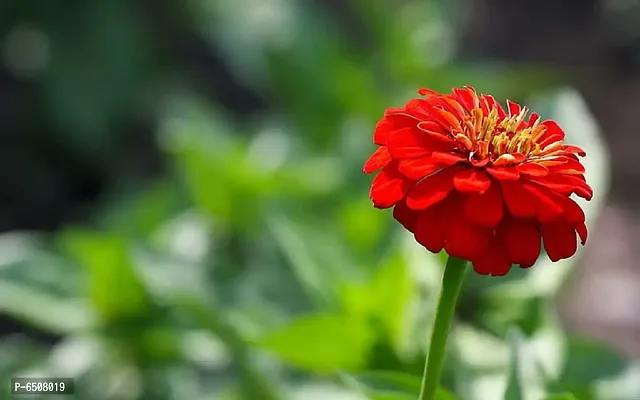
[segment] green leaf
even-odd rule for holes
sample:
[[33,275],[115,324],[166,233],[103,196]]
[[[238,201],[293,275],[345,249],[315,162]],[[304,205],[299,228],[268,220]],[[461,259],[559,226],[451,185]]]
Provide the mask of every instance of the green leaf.
[[559,380],[560,384],[573,392],[581,390],[591,385],[598,380],[614,376],[622,372],[626,367],[628,362],[621,356],[597,342],[592,340],[580,338],[573,338],[568,341],[567,358],[565,367]]
[[100,226],[108,231],[133,236],[146,236],[152,233],[168,218],[172,216],[179,198],[179,190],[174,182],[168,179],[161,179],[140,190],[138,182],[123,185],[114,189],[112,194],[104,203],[99,218]]
[[5,314],[28,325],[50,333],[69,334],[92,327],[96,322],[96,315],[87,301],[79,296],[78,289],[85,282],[78,273],[79,268],[60,255],[49,251],[40,240],[25,234],[9,233],[0,238],[0,253],[3,257],[0,261],[0,313]]
[[277,173],[273,168],[265,168],[260,159],[254,155],[247,140],[237,133],[224,116],[220,116],[212,109],[194,97],[187,96],[183,99],[177,96],[167,108],[165,119],[171,121],[177,118],[185,122],[177,124],[166,122],[163,131],[163,145],[172,157],[189,195],[198,208],[229,229],[242,230],[249,227],[253,230],[255,222],[267,201],[279,185]]
[[315,314],[294,319],[291,323],[276,331],[270,333],[261,338],[257,344],[273,352],[285,361],[299,367],[318,372],[324,373],[333,372],[337,370],[351,370],[361,367],[365,362],[373,344],[375,337],[374,332],[364,319],[355,318],[348,316],[325,314]]
[[28,325],[42,329],[51,333],[62,334],[70,334],[85,329],[89,329],[95,325],[97,320],[96,315],[86,302],[82,301],[61,298],[18,282],[0,281],[0,312],[8,315],[19,320],[25,321]]
[[457,398],[454,394],[445,389],[440,387],[437,391],[436,394],[436,400],[456,400]]
[[481,300],[481,325],[502,338],[513,327],[517,327],[525,337],[530,337],[540,329],[547,321],[548,314],[550,307],[548,300],[540,296],[533,295],[525,289],[526,282],[513,282],[489,288]]
[[403,327],[406,320],[408,304],[414,293],[415,287],[406,262],[402,254],[398,253],[384,263],[378,270],[373,280],[370,290],[369,296],[375,300],[374,315],[381,320],[388,331],[391,340],[394,345],[397,345],[401,337]]
[[392,345],[396,347],[401,339],[408,311],[408,305],[415,292],[415,285],[408,269],[407,263],[402,252],[397,252],[383,263],[376,271],[371,281],[364,285],[358,285],[350,283],[342,287],[341,294],[343,304],[348,311],[355,315],[369,316],[382,323]]
[[113,235],[90,231],[78,230],[68,230],[62,234],[61,239],[63,247],[78,260],[81,265],[86,268],[89,278],[88,290],[92,301],[103,317],[109,320],[143,314],[147,311],[149,306],[147,296],[139,279],[135,272],[128,253],[128,245],[123,238]]
[[524,389],[522,385],[522,380],[520,363],[524,361],[522,358],[522,350],[524,343],[523,337],[520,331],[516,329],[514,329],[509,332],[509,340],[511,351],[511,358],[509,366],[509,377],[504,398],[506,400],[522,400],[525,395]]
[[[363,394],[372,400],[414,400],[419,396],[421,387],[421,377],[400,372],[373,371],[355,375],[340,375],[346,385]],[[439,388],[436,396],[436,400],[456,400],[455,396],[443,388]]]
[[275,239],[285,255],[289,260],[292,268],[298,280],[307,293],[311,300],[317,305],[326,305],[332,296],[331,291],[330,284],[323,273],[322,267],[314,258],[299,233],[295,231],[290,222],[284,219],[278,219],[271,222],[270,227]]
[[578,398],[571,393],[567,392],[565,392],[561,393],[550,394],[544,399],[547,400],[578,400]]
[[[557,379],[552,377],[548,376],[539,360],[538,359],[535,366],[539,376],[543,379],[544,383],[545,390],[548,394],[546,400],[552,399],[561,400],[565,399],[570,400],[577,400],[577,398],[574,394],[569,392],[559,383]],[[581,400],[587,400],[587,398],[582,397]]]
[[385,228],[386,216],[371,206],[371,203],[368,198],[363,197],[353,201],[349,201],[341,208],[339,222],[348,242],[352,246],[365,251],[370,251],[378,242]]
[[269,220],[270,230],[284,256],[287,257],[294,274],[311,301],[317,306],[326,309],[338,309],[339,305],[338,287],[340,283],[352,278],[359,272],[358,266],[352,262],[346,250],[340,240],[327,231],[322,231],[301,223],[297,223],[286,217],[274,217]]

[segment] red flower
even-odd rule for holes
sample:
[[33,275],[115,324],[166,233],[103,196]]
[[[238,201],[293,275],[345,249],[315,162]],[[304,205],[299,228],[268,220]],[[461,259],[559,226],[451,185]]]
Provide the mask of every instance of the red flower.
[[563,144],[565,134],[555,121],[540,121],[539,115],[532,113],[526,120],[528,109],[507,100],[507,111],[491,96],[477,94],[473,88],[465,87],[444,95],[425,89],[418,91],[424,98],[412,99],[402,108],[389,108],[375,128],[373,142],[380,146],[364,165],[364,172],[368,174],[381,170],[371,184],[370,197],[376,208],[393,208],[393,217],[415,236],[416,241],[434,254],[444,249],[451,256],[469,260],[478,274],[498,276],[506,274],[514,263],[523,268],[531,267],[537,260],[543,243],[549,258],[553,262],[573,256],[577,249],[577,233],[583,246],[587,239],[584,211],[570,198],[572,194],[590,200],[593,193],[584,176],[585,169],[577,157],[586,155],[579,147]]

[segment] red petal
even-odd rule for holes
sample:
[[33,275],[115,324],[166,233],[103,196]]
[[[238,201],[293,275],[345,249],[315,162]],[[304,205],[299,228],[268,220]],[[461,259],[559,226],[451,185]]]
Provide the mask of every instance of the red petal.
[[484,167],[488,164],[490,160],[487,158],[477,160],[473,158],[470,161],[471,165],[478,168]]
[[499,185],[494,182],[489,188],[488,190],[483,193],[470,196],[465,204],[465,213],[467,217],[472,223],[489,228],[493,228],[499,223],[503,216],[503,204]]
[[532,176],[537,177],[545,176],[549,174],[549,170],[544,166],[540,164],[533,162],[528,163],[517,165],[518,172],[522,175]]
[[465,213],[461,209],[464,204],[464,198],[446,201],[447,209],[440,212],[448,217],[446,231],[445,250],[451,256],[467,260],[473,260],[486,252],[489,244],[489,238],[492,236],[491,229],[472,224],[466,217]]
[[575,227],[576,230],[580,238],[581,242],[583,246],[585,245],[588,237],[588,231],[587,227],[585,223],[583,223]]
[[497,179],[502,180],[517,180],[521,177],[516,167],[495,167],[487,166],[486,169],[491,175]]
[[424,99],[413,99],[406,102],[405,109],[408,114],[417,118],[421,120],[427,120],[432,119],[431,113],[430,111],[431,107],[428,101]]
[[576,233],[573,227],[563,221],[558,221],[550,224],[542,225],[542,235],[545,249],[550,260],[554,262],[573,256],[577,250],[577,246]]
[[454,148],[456,144],[449,134],[444,131],[440,125],[434,122],[430,121],[426,121],[418,123],[417,128],[427,136],[432,142],[434,146],[434,150],[450,150]]
[[564,154],[566,155],[561,155],[546,157],[537,161],[540,164],[546,166],[552,173],[554,167],[565,164],[570,161],[574,161],[579,162],[577,158],[572,158],[571,155]]
[[506,113],[501,104],[497,102],[493,96],[489,95],[483,95],[484,99],[487,105],[489,110],[493,109],[497,109],[496,110],[498,114],[499,121],[501,121],[506,117]]
[[584,173],[585,169],[583,165],[578,161],[572,160],[567,160],[556,165],[547,166],[550,173],[568,174],[575,175],[579,175]]
[[486,95],[482,95],[480,96],[479,97],[479,106],[481,110],[483,115],[485,116],[489,114],[491,110],[491,108],[489,104],[489,99],[490,97]]
[[510,117],[511,116],[516,116],[520,114],[521,110],[521,106],[518,104],[509,100],[506,100],[506,101],[508,108]]
[[559,194],[554,194],[551,198],[561,206],[563,210],[564,218],[567,222],[575,226],[579,225],[584,224],[586,216],[584,212],[580,206],[573,200],[571,198],[565,197]]
[[554,174],[546,177],[536,178],[530,180],[533,182],[535,182],[543,186],[547,187],[564,195],[569,196],[573,191],[575,186],[570,183],[565,179],[565,175]]
[[582,246],[586,243],[588,232],[585,222],[586,217],[581,207],[574,201],[572,199],[553,192],[547,193],[552,196],[550,197],[562,207],[564,220],[574,227],[580,237]]
[[379,147],[369,158],[365,163],[363,167],[363,171],[366,175],[374,172],[387,166],[392,160],[390,155],[386,147]]
[[431,157],[422,157],[424,158],[404,159],[398,160],[398,168],[401,173],[410,179],[417,180],[421,179],[443,168],[443,164],[435,163]]
[[445,199],[449,193],[453,188],[453,177],[460,168],[453,167],[449,167],[426,178],[416,184],[407,196],[407,206],[412,209],[417,210],[423,210]]
[[567,176],[571,181],[575,181],[577,185],[573,192],[578,196],[587,200],[588,201],[592,199],[593,195],[593,190],[585,181],[584,176],[580,175],[571,175]]
[[591,200],[593,196],[593,192],[591,188],[589,186],[585,187],[587,188],[581,187],[576,188],[574,192],[577,196],[587,200],[587,201]]
[[413,183],[398,172],[395,163],[392,163],[384,168],[373,180],[370,192],[370,198],[373,202],[376,208],[388,208],[402,200],[410,189]]
[[450,166],[457,163],[461,162],[466,161],[466,158],[460,154],[455,153],[447,152],[434,151],[431,155],[432,159],[437,162],[444,166]]
[[500,276],[506,275],[509,271],[512,265],[511,261],[510,261],[503,241],[500,235],[492,238],[490,241],[488,250],[480,257],[472,261],[474,270],[479,274],[483,275]]
[[415,118],[405,113],[398,113],[397,110],[392,110],[394,113],[384,113],[386,114],[382,119],[378,121],[374,130],[373,139],[374,143],[378,145],[386,145],[389,136],[394,132],[408,126],[415,126],[416,122]]
[[395,132],[388,137],[387,144],[389,151],[393,158],[415,158],[427,156],[433,151],[433,146],[431,146],[428,136],[414,127],[406,127]]
[[446,97],[444,99],[449,108],[449,111],[451,111],[459,122],[459,124],[467,118],[467,112],[463,106],[457,100],[452,97]]
[[579,175],[560,175],[556,174],[544,177],[532,178],[531,181],[547,187],[562,194],[567,196],[573,193],[590,201],[594,193],[592,189],[584,180],[584,178]]
[[516,217],[523,218],[527,218],[534,217],[536,214],[535,204],[531,200],[531,196],[528,191],[526,191],[520,182],[508,181],[499,181],[502,189],[502,195],[509,211]]
[[472,168],[467,168],[460,171],[454,176],[453,181],[454,186],[458,192],[469,194],[483,193],[491,186],[491,180],[482,169]]
[[434,152],[430,155],[431,156],[413,159],[402,159],[398,161],[399,171],[404,175],[411,179],[418,180],[423,178],[439,170],[465,160],[461,155],[443,152]]
[[387,108],[384,112],[384,116],[396,115],[401,114],[405,114],[405,116],[407,116],[411,118],[414,118],[405,113],[407,112],[404,110],[406,109],[399,107],[389,107],[391,108]]
[[544,224],[558,219],[563,213],[563,208],[553,199],[552,194],[548,194],[548,189],[535,185],[525,184],[524,187],[529,193],[530,201],[534,203],[537,219]]
[[443,125],[444,128],[455,132],[462,132],[462,128],[458,119],[454,114],[448,111],[444,110],[438,110],[439,115],[445,125]]
[[419,213],[408,208],[405,201],[401,201],[394,206],[393,212],[393,216],[404,228],[413,233],[418,219]]
[[426,132],[428,131],[433,132],[433,134],[447,138],[448,136],[447,132],[437,123],[432,121],[422,121],[417,124],[419,129]]
[[532,219],[519,219],[511,218],[506,222],[505,229],[505,235],[508,255],[513,264],[521,264],[526,266],[530,266],[534,264],[539,256],[541,248],[541,234],[539,225],[537,221]]
[[455,98],[468,112],[475,108],[474,101],[475,93],[471,90],[467,88],[462,89],[458,88],[454,88],[453,91]]
[[443,249],[445,241],[445,236],[447,225],[447,215],[443,206],[446,202],[443,202],[422,212],[418,212],[418,218],[415,227],[414,236],[417,242],[433,253],[438,253]]
[[437,92],[433,90],[426,88],[420,88],[418,91],[418,93],[422,96],[431,96],[435,95],[437,96],[441,95]]
[[555,121],[551,120],[546,120],[539,125],[546,127],[546,130],[537,141],[543,149],[545,147],[541,144],[544,142],[548,144],[561,140],[564,140],[565,136],[564,132],[561,128]]
[[582,157],[586,156],[586,152],[581,148],[577,146],[571,145],[565,145],[564,144],[563,149],[566,153],[571,153],[576,154]]
[[430,98],[434,100],[432,100],[427,111],[430,116],[424,120],[430,120],[437,123],[445,132],[451,132],[452,130],[458,132],[462,130],[460,123],[456,117],[451,113],[445,110],[447,106],[445,102],[435,98]]

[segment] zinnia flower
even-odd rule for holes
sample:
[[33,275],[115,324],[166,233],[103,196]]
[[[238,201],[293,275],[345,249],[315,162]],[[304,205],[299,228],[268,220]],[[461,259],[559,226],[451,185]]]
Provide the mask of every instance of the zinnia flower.
[[404,107],[388,109],[375,128],[373,140],[379,147],[364,165],[364,172],[368,174],[381,170],[373,180],[370,191],[370,197],[375,207],[383,209],[393,207],[393,217],[413,234],[417,242],[435,254],[443,249],[450,255],[470,261],[478,274],[498,276],[506,274],[514,263],[528,269],[537,261],[543,244],[549,258],[553,262],[573,256],[577,249],[577,237],[583,246],[588,238],[584,212],[571,197],[572,193],[589,201],[594,193],[584,177],[585,170],[578,157],[586,154],[580,147],[564,144],[565,134],[558,124],[552,120],[541,121],[538,114],[532,113],[527,119],[528,109],[507,100],[507,111],[491,95],[478,95],[472,87],[466,87],[449,94],[440,94],[424,88],[418,91],[423,98],[409,100]]

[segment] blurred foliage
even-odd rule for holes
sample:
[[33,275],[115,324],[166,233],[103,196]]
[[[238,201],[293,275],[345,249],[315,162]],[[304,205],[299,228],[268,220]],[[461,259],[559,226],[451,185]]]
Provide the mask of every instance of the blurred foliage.
[[[401,104],[421,86],[447,91],[453,86],[472,85],[501,99],[529,100],[539,105],[544,116],[560,120],[572,140],[588,150],[590,180],[597,194],[606,192],[607,159],[587,113],[570,93],[551,90],[557,82],[551,72],[494,65],[463,66],[456,63],[449,6],[426,0],[395,2],[350,0],[344,4],[358,17],[352,27],[367,39],[357,39],[316,3],[285,0],[188,1],[179,16],[190,15],[190,29],[202,36],[211,47],[220,50],[238,81],[273,101],[271,110],[244,120],[233,119],[222,106],[206,100],[186,71],[167,72],[162,84],[149,81],[156,47],[141,8],[132,2],[102,0],[63,9],[46,2],[25,6],[31,26],[48,37],[50,60],[38,79],[38,89],[51,123],[70,135],[58,138],[95,164],[108,166],[118,162],[109,150],[116,120],[148,111],[145,94],[149,84],[162,92],[151,101],[157,125],[157,141],[169,168],[152,182],[134,182],[122,175],[96,208],[91,226],[67,226],[51,236],[13,232],[0,237],[0,311],[25,324],[60,338],[52,348],[20,335],[1,339],[0,376],[7,381],[12,376],[43,375],[76,377],[78,399],[273,400],[288,399],[401,400],[416,399],[443,257],[427,254],[397,227],[388,213],[372,209],[366,196],[370,178],[361,175],[361,163],[372,149],[371,130],[385,107]],[[615,398],[598,389],[601,381],[623,374],[628,362],[601,345],[563,334],[554,315],[553,300],[567,274],[567,264],[550,265],[542,262],[530,271],[515,270],[502,280],[469,274],[452,339],[439,400],[536,399],[597,399]],[[16,72],[37,68],[19,51],[4,60]],[[9,38],[19,21],[6,20],[1,25]],[[597,199],[585,208],[591,221],[601,204]],[[637,399],[637,391],[615,399]]]

